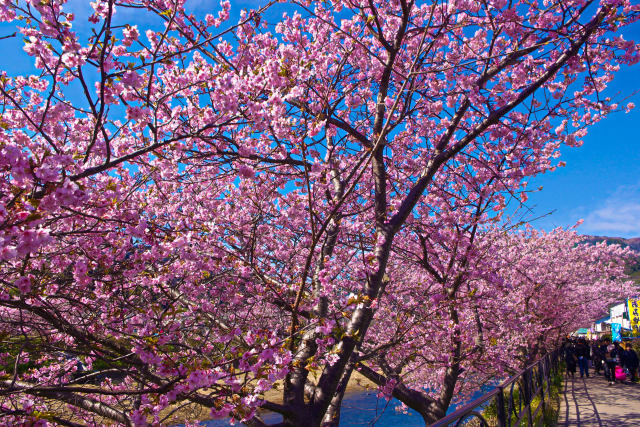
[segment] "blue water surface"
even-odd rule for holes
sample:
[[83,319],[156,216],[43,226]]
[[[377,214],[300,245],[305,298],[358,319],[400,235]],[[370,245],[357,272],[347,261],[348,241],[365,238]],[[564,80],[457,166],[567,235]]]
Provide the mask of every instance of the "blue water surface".
[[[345,426],[407,427],[418,426],[425,426],[422,418],[417,412],[407,408],[405,413],[397,411],[395,407],[400,407],[401,402],[395,399],[388,402],[382,398],[377,398],[377,391],[365,391],[346,394],[343,400],[341,412],[340,425]],[[208,427],[219,427],[231,425],[229,419],[205,420],[202,425]],[[268,424],[282,421],[281,415],[268,412],[261,414],[261,418]],[[495,387],[486,386],[472,395],[469,401],[477,398]],[[451,405],[446,413],[454,412],[458,405]],[[239,423],[235,425],[244,425]]]

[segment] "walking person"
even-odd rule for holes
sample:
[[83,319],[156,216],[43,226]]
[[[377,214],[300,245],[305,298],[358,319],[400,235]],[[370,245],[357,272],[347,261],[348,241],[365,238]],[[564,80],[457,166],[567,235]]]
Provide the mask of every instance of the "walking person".
[[631,378],[632,383],[637,381],[637,374],[638,366],[640,365],[640,361],[637,354],[633,349],[631,343],[627,343],[625,352],[624,353],[625,368],[629,371]]
[[614,342],[617,357],[616,360],[617,364],[620,368],[617,370],[624,372],[624,368],[626,365],[626,354],[625,349],[622,344],[621,342]]
[[577,358],[572,342],[567,342],[565,346],[565,356],[566,370],[567,378],[570,374],[574,378],[576,370]]
[[591,351],[593,364],[595,375],[599,375],[601,370],[603,369],[604,354],[604,350],[601,346],[601,342],[598,340],[592,343]]
[[590,351],[584,339],[580,339],[577,344],[575,351],[578,360],[578,364],[580,371],[580,377],[582,378],[586,375],[587,379],[589,376],[589,368],[588,363],[590,355]]
[[607,370],[606,360],[605,354],[606,356],[608,344],[610,343],[608,339],[604,338],[601,338],[600,341],[599,349],[600,353],[602,356],[602,361],[603,375],[607,378],[606,370]]
[[609,344],[606,348],[605,357],[605,376],[608,381],[609,387],[615,383],[615,369],[617,362],[617,355],[616,348],[613,344]]

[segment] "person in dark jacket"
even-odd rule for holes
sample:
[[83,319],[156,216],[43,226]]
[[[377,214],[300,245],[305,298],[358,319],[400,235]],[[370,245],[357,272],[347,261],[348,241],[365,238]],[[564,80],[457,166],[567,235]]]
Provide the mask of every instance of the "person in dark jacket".
[[620,342],[614,342],[616,352],[617,356],[617,364],[622,367],[626,366],[626,357],[625,350],[622,346]]
[[624,360],[625,364],[624,366],[629,372],[631,376],[631,381],[633,382],[637,381],[637,371],[640,364],[640,361],[637,354],[633,349],[630,343],[628,343],[624,352]]
[[572,343],[567,342],[565,346],[565,356],[566,370],[567,378],[570,374],[573,378],[575,376],[577,360],[577,357],[575,353],[575,350]]
[[599,375],[601,370],[603,369],[604,355],[604,350],[601,346],[601,341],[594,341],[592,345],[591,351],[594,370],[596,375]]
[[580,376],[583,377],[586,375],[587,379],[589,376],[588,361],[590,356],[590,352],[589,348],[586,343],[583,339],[578,341],[575,350],[576,356],[578,360],[578,364],[580,371]]
[[615,382],[615,368],[617,364],[618,358],[618,354],[615,345],[610,344],[606,347],[605,356],[605,375],[609,383],[608,385],[613,385]]
[[607,339],[600,339],[599,351],[602,356],[602,362],[603,374],[607,379],[607,364],[606,366],[605,356],[609,342]]

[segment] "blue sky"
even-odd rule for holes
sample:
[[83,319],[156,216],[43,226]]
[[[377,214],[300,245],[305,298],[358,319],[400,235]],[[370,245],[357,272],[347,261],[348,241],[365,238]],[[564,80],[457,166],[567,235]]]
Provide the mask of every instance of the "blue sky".
[[[530,218],[544,217],[533,222],[534,227],[548,230],[558,226],[569,227],[582,218],[585,223],[578,229],[581,234],[603,235],[627,237],[640,237],[640,131],[640,94],[633,92],[640,91],[640,64],[621,70],[607,92],[608,96],[616,96],[622,105],[632,100],[638,107],[629,113],[619,112],[611,115],[590,129],[581,148],[563,148],[562,158],[568,165],[530,180],[529,188],[533,189],[542,186],[544,190],[531,193],[527,205]],[[22,51],[22,40],[18,38],[0,41],[0,48],[5,52],[10,50],[15,52],[0,63],[0,67],[14,74],[28,72],[32,61]],[[78,18],[74,24],[82,26],[90,9],[86,0],[71,0],[69,4]],[[206,0],[194,0],[190,7],[199,12],[206,10],[215,14],[219,10],[218,1]],[[239,9],[259,5],[265,1],[232,0],[232,15],[236,14]],[[640,22],[624,31],[625,38],[640,41]],[[5,24],[0,24],[0,37],[14,31]],[[7,58],[11,60],[10,64],[5,63]],[[127,17],[135,21],[135,16]]]
[[[533,223],[536,228],[550,229],[559,226],[570,226],[580,219],[585,220],[578,230],[582,234],[628,237],[640,237],[640,94],[636,93],[623,102],[633,101],[637,107],[629,113],[614,113],[590,129],[581,148],[563,148],[561,159],[567,162],[566,167],[531,179],[529,187],[533,189],[542,186],[544,190],[530,194],[527,204],[533,217],[553,213]],[[640,64],[621,70],[608,90],[609,97],[619,94],[620,99],[640,90]],[[625,33],[625,38],[640,41],[640,25],[636,25]]]

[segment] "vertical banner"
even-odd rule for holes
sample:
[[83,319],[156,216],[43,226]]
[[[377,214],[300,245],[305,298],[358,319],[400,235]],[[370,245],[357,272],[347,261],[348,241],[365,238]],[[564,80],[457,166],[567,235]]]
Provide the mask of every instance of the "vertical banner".
[[611,323],[612,342],[620,342],[621,340],[621,324],[619,323]]
[[633,336],[640,336],[640,298],[629,298],[628,301],[628,309],[630,324]]

